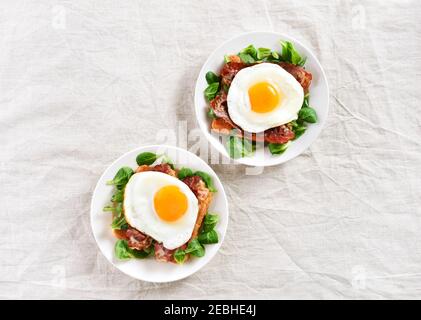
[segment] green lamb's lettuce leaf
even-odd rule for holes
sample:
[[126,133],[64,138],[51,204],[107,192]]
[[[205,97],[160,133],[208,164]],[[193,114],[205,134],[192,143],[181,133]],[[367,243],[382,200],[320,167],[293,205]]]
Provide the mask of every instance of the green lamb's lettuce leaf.
[[198,237],[198,241],[202,244],[213,244],[218,243],[218,235],[216,231],[214,230],[213,230],[206,232],[202,232]]
[[115,217],[111,225],[112,229],[116,229],[120,230],[123,229],[127,229],[128,225],[127,221],[126,220],[124,215],[120,215],[119,217]]
[[130,249],[126,240],[121,240],[123,239],[119,240],[115,243],[115,254],[118,259],[123,260],[127,260],[132,258],[132,256],[130,252]]
[[303,57],[305,58],[302,58],[298,64],[299,66],[303,67],[305,65],[307,58],[308,57]]
[[310,123],[316,123],[317,121],[317,116],[316,112],[313,108],[309,107],[302,107],[299,112],[298,114],[298,118],[303,121]]
[[202,177],[201,178],[205,183],[208,189],[212,192],[217,192],[217,189],[214,187],[212,177],[208,174],[205,172],[201,171],[197,171],[193,174],[198,176]]
[[203,245],[201,244],[197,238],[195,238],[189,242],[188,246],[185,250],[185,252],[197,257],[203,257],[205,253],[205,249]]
[[205,98],[209,101],[213,100],[217,94],[219,90],[219,82],[214,82],[207,87],[204,92]]
[[115,209],[114,206],[105,206],[103,209],[104,212],[114,212]]
[[306,130],[306,125],[303,123],[298,123],[297,121],[293,121],[291,122],[292,126],[292,130],[294,131],[295,135],[294,140],[299,138],[302,134],[303,135]]
[[174,254],[174,259],[177,263],[181,264],[184,263],[184,262],[186,258],[186,254],[185,250],[179,249],[177,249]]
[[135,250],[128,247],[128,243],[127,240],[123,240],[121,239],[116,242],[115,247],[115,254],[118,259],[123,260],[127,260],[132,258],[143,259],[153,254],[154,250],[152,246],[144,250]]
[[108,185],[115,185],[116,188],[120,190],[124,188],[130,178],[134,173],[132,168],[128,167],[121,167],[117,172],[113,179],[107,182]]
[[282,53],[282,60],[291,63],[295,65],[304,66],[305,62],[306,62],[306,58],[302,58],[291,42],[287,41],[281,41]]
[[139,250],[129,249],[131,254],[133,258],[140,259],[144,259],[154,254],[154,246],[152,245],[147,248],[143,250]]
[[164,154],[163,156],[162,154],[162,158],[161,163],[166,164],[167,164],[174,170],[175,168],[173,162],[171,158]]
[[217,118],[212,108],[209,108],[208,112],[207,113],[208,117],[212,119],[216,119]]
[[181,180],[182,180],[187,177],[189,176],[193,176],[193,171],[189,168],[187,168],[183,167],[183,168],[179,170],[178,174],[178,178]]
[[240,57],[241,61],[247,64],[251,64],[255,62],[255,59],[249,54],[241,52],[238,56]]
[[[258,60],[258,50],[252,45],[250,45],[245,48],[239,53],[240,58],[241,58],[241,54],[250,56],[253,60],[252,64],[255,60]],[[240,59],[244,61],[242,62],[249,63],[242,59]]]
[[227,148],[230,156],[235,159],[238,158],[249,156],[253,154],[255,150],[255,145],[253,144],[249,141],[235,136],[232,136],[228,139],[227,144]]
[[257,60],[261,61],[262,60],[268,58],[272,53],[271,49],[267,48],[258,48],[257,51]]
[[181,181],[187,177],[196,175],[200,177],[204,182],[205,183],[207,188],[212,192],[217,192],[217,189],[214,187],[212,178],[208,173],[201,171],[197,171],[193,172],[190,168],[186,168],[184,167],[178,171],[178,177]]
[[124,196],[124,190],[117,190],[113,195],[111,199],[112,202],[117,203],[123,202]]
[[144,153],[140,153],[136,158],[136,161],[139,166],[144,165],[150,165],[154,163],[160,156],[155,154],[156,153],[148,152],[142,152]]
[[122,202],[117,202],[111,205],[103,207],[103,211],[107,212],[111,212],[117,215],[121,214],[123,210],[123,206]]
[[269,143],[268,146],[270,151],[272,155],[279,155],[285,152],[288,147],[290,143],[289,140],[288,142],[283,144]]
[[217,214],[213,214],[207,213],[204,218],[204,219],[202,227],[202,232],[208,232],[214,229],[219,220],[219,216]]
[[214,72],[210,71],[206,73],[205,77],[208,84],[209,85],[213,83],[219,83],[220,79]]
[[128,225],[123,212],[123,205],[122,203],[118,203],[114,206],[113,207],[113,220],[111,225],[112,229],[127,229]]
[[310,107],[309,104],[309,99],[310,97],[308,92],[307,94],[305,94],[303,102],[302,107]]
[[312,123],[316,123],[318,119],[317,116],[316,111],[312,108],[310,107],[309,102],[309,94],[307,93],[304,98],[302,106],[298,114],[298,119],[297,123],[304,122]]

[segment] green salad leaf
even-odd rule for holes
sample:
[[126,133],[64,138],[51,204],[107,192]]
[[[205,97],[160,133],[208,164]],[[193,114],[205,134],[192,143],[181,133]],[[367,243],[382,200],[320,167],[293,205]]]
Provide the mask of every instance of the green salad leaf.
[[232,136],[228,139],[227,144],[227,148],[230,156],[235,159],[238,158],[249,156],[253,154],[255,150],[255,145],[249,141],[235,136]]
[[213,100],[216,96],[219,90],[219,82],[215,82],[211,84],[205,89],[204,94],[207,100],[209,101]]
[[188,246],[185,250],[185,252],[197,257],[203,257],[205,253],[205,249],[203,245],[201,244],[197,238],[195,238],[189,242]]
[[131,254],[133,258],[139,259],[143,259],[153,255],[154,253],[154,247],[155,246],[151,245],[149,247],[143,250],[141,250],[129,249]]
[[202,227],[202,232],[208,232],[214,229],[219,220],[219,216],[217,214],[213,214],[207,213],[204,218],[204,219]]
[[115,214],[121,214],[123,211],[123,203],[121,202],[116,202],[110,206],[105,206],[103,210],[102,208],[103,211],[107,211],[111,212]]
[[262,60],[268,58],[272,53],[271,49],[267,48],[258,48],[257,51],[257,60],[261,61]]
[[115,211],[115,207],[113,206],[105,206],[103,209],[104,212],[113,212]]
[[258,59],[258,50],[253,46],[255,45],[250,45],[245,48],[239,53],[240,58],[241,58],[240,54],[249,55],[253,60],[253,62]]
[[280,58],[279,54],[275,51],[274,50],[271,54],[272,58],[276,60],[279,60]]
[[246,53],[240,52],[238,56],[240,57],[241,61],[247,64],[251,64],[255,62],[255,60],[251,55]]
[[[115,205],[107,207],[104,208],[104,211],[112,211],[113,213],[113,220],[111,225],[112,229],[126,229],[128,226],[127,222],[123,213],[123,203],[119,202],[115,204]],[[108,209],[109,207],[109,210],[105,210],[106,208]]]
[[298,121],[293,121],[291,122],[292,126],[292,130],[294,131],[295,135],[294,140],[299,138],[302,134],[303,135],[306,130],[306,125],[300,121],[300,123],[296,122]]
[[205,183],[208,189],[212,192],[217,192],[217,189],[214,187],[212,177],[208,174],[205,172],[201,171],[197,171],[193,174],[199,176],[200,176]]
[[112,224],[111,225],[112,229],[116,229],[120,230],[123,229],[127,229],[128,225],[127,221],[126,220],[124,215],[122,213],[120,216],[116,216],[113,220]]
[[212,119],[216,119],[217,118],[212,108],[209,108],[208,112],[207,113],[208,117]]
[[213,244],[218,243],[218,235],[216,231],[215,230],[211,230],[211,231],[201,233],[198,237],[198,241],[202,244]]
[[303,102],[302,107],[310,107],[309,103],[309,99],[310,97],[308,92],[307,94],[305,94]]
[[186,255],[190,254],[197,257],[202,257],[205,253],[205,244],[214,244],[219,242],[218,235],[214,228],[218,221],[218,215],[208,213],[205,217],[203,223],[202,228],[198,237],[194,239],[189,242],[187,248],[184,250],[180,248],[176,250],[173,256],[175,261],[181,264],[186,260]]
[[137,250],[129,248],[127,240],[119,239],[115,244],[115,254],[118,259],[123,260],[127,260],[132,258],[143,259],[153,254],[154,250],[152,245],[148,248],[144,250]]
[[272,155],[279,155],[285,152],[288,147],[290,143],[289,141],[283,144],[269,143],[268,146],[270,151]]
[[111,199],[112,202],[116,203],[123,202],[124,196],[124,190],[116,190],[116,191],[113,195]]
[[306,63],[306,58],[302,58],[291,42],[287,41],[281,41],[282,53],[282,60],[291,63],[295,65],[302,66]]
[[132,256],[130,252],[130,249],[126,240],[119,239],[115,244],[115,254],[118,259],[123,260],[127,260],[132,258]]
[[162,156],[162,162],[160,163],[167,164],[174,170],[175,169],[172,159],[165,154],[163,155]]
[[208,189],[212,192],[217,192],[217,189],[214,187],[212,177],[208,174],[206,172],[200,171],[195,171],[194,173],[192,169],[183,167],[183,168],[179,170],[178,174],[178,178],[181,180],[185,179],[187,177],[196,175],[200,177],[205,183]]
[[181,264],[184,263],[184,262],[186,258],[186,254],[185,250],[179,249],[177,249],[174,254],[174,259],[177,263]]
[[179,170],[178,174],[178,178],[181,180],[182,180],[187,177],[189,176],[193,176],[193,171],[189,168],[187,168],[183,167],[183,168]]
[[154,153],[150,152],[143,152],[136,156],[136,161],[139,166],[144,165],[150,165],[154,163],[160,156]]
[[298,118],[303,121],[310,123],[316,123],[317,121],[317,116],[316,112],[313,108],[309,107],[302,107],[299,112],[298,114]]
[[134,173],[133,169],[129,167],[121,167],[117,172],[113,179],[107,182],[108,185],[113,185],[118,189],[120,190],[124,188],[130,178]]
[[219,83],[220,79],[214,72],[210,71],[208,71],[205,76],[206,80],[208,84],[209,85],[213,83]]

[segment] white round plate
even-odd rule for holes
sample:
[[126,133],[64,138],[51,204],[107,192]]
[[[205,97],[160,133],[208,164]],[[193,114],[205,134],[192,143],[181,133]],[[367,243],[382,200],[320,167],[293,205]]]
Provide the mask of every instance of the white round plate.
[[[209,262],[219,249],[224,239],[228,223],[228,207],[226,195],[223,187],[219,179],[213,170],[201,159],[192,153],[180,148],[169,146],[144,146],[131,151],[123,155],[109,166],[100,178],[94,191],[91,206],[91,223],[93,234],[100,249],[104,256],[117,268],[126,274],[137,279],[152,282],[170,282],[185,278],[196,272],[203,267]],[[111,227],[112,217],[110,212],[103,212],[103,207],[109,204],[114,190],[112,186],[106,185],[107,180],[112,180],[118,169],[125,165],[135,169],[137,168],[136,157],[139,153],[147,151],[159,154],[165,154],[169,156],[173,162],[176,168],[188,167],[194,170],[199,170],[208,173],[213,179],[214,185],[218,191],[214,195],[209,211],[218,214],[220,219],[216,227],[219,237],[219,243],[205,246],[206,250],[205,256],[200,258],[193,257],[185,263],[181,265],[172,263],[158,262],[152,257],[145,259],[134,259],[122,261],[116,258],[114,252],[114,245],[117,240],[114,236]]]
[[327,80],[321,65],[313,53],[306,47],[298,41],[288,36],[279,33],[271,32],[253,32],[241,34],[225,42],[213,51],[203,66],[200,72],[196,83],[194,100],[197,120],[202,131],[212,145],[224,156],[229,157],[226,148],[220,140],[217,135],[211,134],[210,125],[210,121],[207,115],[209,105],[204,96],[204,91],[208,85],[206,81],[205,76],[208,71],[212,71],[218,74],[223,64],[224,59],[224,55],[235,54],[252,43],[256,48],[261,47],[269,48],[281,52],[280,40],[292,42],[299,53],[307,59],[305,66],[306,70],[312,73],[313,79],[309,90],[310,96],[310,105],[316,110],[318,117],[318,122],[314,124],[308,124],[306,132],[299,138],[291,143],[287,150],[282,155],[272,155],[267,147],[263,148],[258,148],[253,156],[235,159],[234,160],[243,164],[255,166],[267,166],[276,165],[287,161],[297,156],[307,149],[319,134],[327,119],[329,103],[329,92]]

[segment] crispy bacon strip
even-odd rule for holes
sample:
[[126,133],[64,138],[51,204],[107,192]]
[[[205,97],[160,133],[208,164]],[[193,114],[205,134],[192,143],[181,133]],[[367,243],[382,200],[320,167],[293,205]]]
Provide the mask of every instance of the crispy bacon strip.
[[279,65],[289,73],[294,76],[294,77],[300,84],[303,88],[305,93],[307,93],[312,80],[312,74],[304,69],[303,67],[294,65],[294,64],[289,63],[285,62],[279,62],[278,65]]
[[183,181],[193,192],[199,200],[199,210],[196,222],[194,229],[192,233],[191,239],[197,237],[198,233],[209,207],[212,200],[212,193],[206,186],[204,182],[201,177],[197,176],[186,177]]
[[238,137],[258,142],[276,143],[280,144],[288,142],[290,140],[294,139],[295,135],[290,124],[286,124],[273,128],[266,130],[263,135],[258,134],[254,134],[249,133],[239,130],[231,131],[237,128],[233,127],[222,118],[218,118],[213,120],[211,126],[212,131],[222,134],[231,134]]
[[149,247],[152,243],[152,238],[149,236],[141,232],[134,228],[130,227],[128,229],[124,230],[119,230],[115,229],[114,231],[114,235],[119,239],[123,239],[128,241],[128,247],[132,249],[141,250],[143,250]]
[[[154,245],[155,253],[155,258],[157,261],[164,262],[169,262],[176,263],[175,259],[174,258],[174,253],[179,249],[183,249],[183,250],[187,248],[187,244],[175,249],[168,249],[164,247],[162,243],[157,243],[157,241]],[[186,259],[188,259],[190,255],[186,255]]]
[[172,169],[170,165],[165,163],[161,164],[159,164],[154,166],[142,165],[137,168],[136,173],[148,171],[152,171],[161,172],[167,174],[171,176],[176,177],[176,171]]
[[242,69],[249,66],[242,62],[238,56],[230,56],[230,60],[231,62],[226,63],[222,68],[220,73],[222,84],[226,86],[230,86],[233,79],[238,72]]
[[171,250],[164,247],[162,243],[155,242],[157,243],[154,244],[155,254],[155,258],[157,261],[166,262],[175,262],[174,257],[174,252],[177,250]]

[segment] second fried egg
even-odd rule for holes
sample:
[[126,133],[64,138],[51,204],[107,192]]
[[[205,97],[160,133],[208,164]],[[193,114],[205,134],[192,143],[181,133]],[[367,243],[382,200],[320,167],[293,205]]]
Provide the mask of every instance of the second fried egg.
[[280,66],[272,63],[262,63],[246,68],[239,71],[234,78],[229,89],[227,100],[228,108],[228,112],[232,120],[245,131],[256,133],[296,120],[304,99],[304,93],[303,89],[297,80]]

